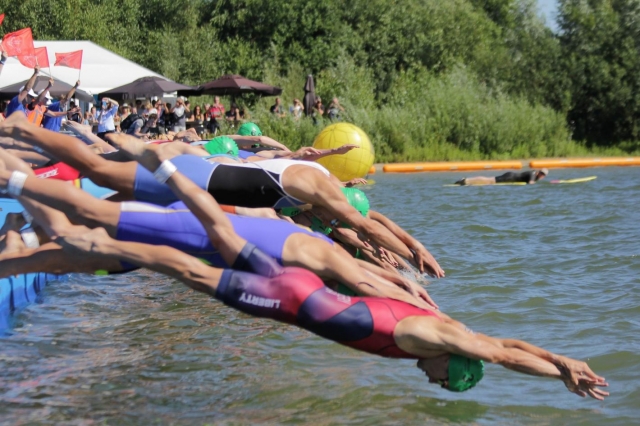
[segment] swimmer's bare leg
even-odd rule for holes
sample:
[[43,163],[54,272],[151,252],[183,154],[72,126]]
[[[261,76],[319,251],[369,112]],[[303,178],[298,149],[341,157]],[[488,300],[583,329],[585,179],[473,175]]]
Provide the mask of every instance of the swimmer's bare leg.
[[[29,213],[33,216],[35,222],[41,226],[46,234],[50,236],[54,236],[61,232],[66,231],[66,227],[71,226],[70,222],[65,214],[57,210],[28,197],[20,195],[17,199],[25,209]],[[11,155],[0,148],[0,170],[8,172],[19,171],[24,173],[28,176],[34,178],[34,173],[23,161]],[[13,220],[19,222],[24,226],[26,221],[21,213],[19,218],[13,217]],[[75,187],[68,185],[64,185],[70,188],[76,189]],[[39,236],[40,242],[44,240]],[[52,186],[59,186],[57,183]],[[48,183],[53,181],[44,181]]]
[[[49,235],[58,235],[62,232],[68,233],[65,228],[69,226],[69,220],[63,215],[65,214],[72,220],[94,227],[99,226],[106,228],[110,235],[116,235],[118,222],[120,214],[120,204],[97,199],[89,194],[62,181],[40,179],[29,176],[24,183],[21,198],[25,198],[27,202],[31,199],[62,212],[48,212],[47,224],[51,227]],[[6,188],[11,175],[9,170],[0,170],[0,188]],[[34,216],[42,212],[34,210]]]
[[123,271],[122,266],[119,261],[96,255],[86,254],[72,255],[63,251],[59,245],[54,243],[47,243],[36,249],[32,249],[24,248],[17,251],[0,253],[0,278],[6,278],[15,275],[21,274],[42,272],[55,274],[78,273],[93,273],[98,270],[105,270],[113,273]]
[[9,118],[0,124],[0,137],[7,137],[36,146],[52,154],[61,161],[76,169],[99,185],[111,188],[120,192],[124,195],[132,197],[136,170],[136,163],[116,163],[107,161],[96,154],[84,143],[76,138],[34,126],[27,121],[25,115],[12,114]]
[[488,185],[495,184],[496,182],[495,177],[486,177],[479,176],[479,177],[464,178],[462,185]]
[[[219,249],[222,257],[229,265],[233,265],[238,255],[247,242],[236,234],[230,221],[213,197],[179,172],[175,171],[166,183],[180,200],[184,202],[191,211],[201,222],[212,244]],[[117,138],[117,143],[119,147],[151,172],[156,171],[163,161],[169,160],[175,156],[171,146],[176,144],[167,144],[158,146],[143,143],[135,138]]]

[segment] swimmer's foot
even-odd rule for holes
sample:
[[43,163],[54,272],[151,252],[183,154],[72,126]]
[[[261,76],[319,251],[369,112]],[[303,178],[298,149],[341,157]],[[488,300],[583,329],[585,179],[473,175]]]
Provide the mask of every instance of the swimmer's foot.
[[65,252],[76,254],[107,254],[108,244],[111,239],[104,228],[98,228],[92,229],[82,226],[76,226],[68,230],[68,233],[55,239],[55,242],[61,246]]
[[0,229],[0,240],[4,239],[4,238],[9,231],[13,231],[15,232],[19,231],[22,227],[26,225],[26,222],[22,214],[18,213],[8,213],[6,216],[5,221],[3,225]]
[[13,113],[6,119],[0,124],[0,137],[14,138],[15,139],[21,140],[20,138],[24,131],[28,129],[26,126],[32,125],[28,121],[25,115],[21,113]]
[[26,174],[31,176],[35,176],[35,174],[30,166],[25,162],[21,159],[11,154],[4,149],[0,148],[0,159],[4,164],[4,168],[9,171],[20,171]]
[[20,252],[26,249],[26,245],[25,245],[19,232],[11,230],[8,231],[4,240],[0,241],[0,254],[7,254],[11,253]]

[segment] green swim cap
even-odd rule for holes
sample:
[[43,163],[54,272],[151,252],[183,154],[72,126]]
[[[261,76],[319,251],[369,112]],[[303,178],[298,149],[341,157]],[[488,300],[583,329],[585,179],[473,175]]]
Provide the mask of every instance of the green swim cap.
[[311,227],[312,231],[321,233],[325,235],[327,235],[331,233],[333,228],[324,226],[324,225],[321,220],[314,216],[311,219],[311,224],[310,229]]
[[250,122],[247,122],[242,124],[239,128],[237,133],[238,135],[247,136],[262,136],[262,133],[259,127],[254,123]]
[[359,189],[355,188],[349,188],[343,187],[341,189],[348,201],[350,205],[357,209],[365,218],[368,213],[370,209],[370,204],[368,198],[364,192]]
[[474,360],[467,357],[455,354],[450,355],[448,370],[448,390],[455,392],[463,392],[473,387],[481,380],[484,375],[484,363],[480,360]]
[[203,146],[206,151],[211,155],[224,154],[231,155],[237,157],[238,155],[238,147],[235,141],[231,138],[227,136],[220,136],[213,139]]
[[280,209],[280,214],[284,216],[291,217],[297,216],[301,213],[301,209],[294,207],[285,207]]

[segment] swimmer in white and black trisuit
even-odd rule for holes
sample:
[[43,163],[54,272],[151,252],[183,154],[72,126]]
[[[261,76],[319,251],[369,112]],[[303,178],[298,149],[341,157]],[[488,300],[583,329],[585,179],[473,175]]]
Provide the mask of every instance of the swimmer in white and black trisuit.
[[547,168],[541,168],[543,169],[523,172],[508,172],[495,177],[476,177],[466,178],[456,181],[455,184],[462,185],[490,185],[498,183],[519,183],[534,184],[548,176],[549,172]]
[[[462,392],[475,386],[484,376],[483,361],[496,363],[514,371],[535,376],[553,378],[562,381],[570,392],[600,400],[610,394],[601,388],[608,386],[604,378],[594,373],[586,363],[553,353],[520,340],[495,338],[472,332],[461,323],[434,309],[420,309],[400,301],[376,297],[351,297],[338,294],[325,287],[320,279],[311,272],[298,268],[284,268],[239,237],[225,222],[222,212],[218,207],[214,222],[203,221],[212,244],[218,246],[225,261],[235,268],[222,270],[205,265],[196,258],[168,247],[117,241],[110,238],[102,228],[90,230],[85,227],[68,228],[69,234],[60,236],[59,242],[63,249],[73,255],[102,257],[132,263],[176,278],[191,288],[214,297],[233,308],[256,317],[268,318],[303,328],[323,337],[355,349],[386,357],[418,359],[417,366],[427,374],[429,381],[451,391]],[[211,207],[203,202],[206,197],[215,204],[211,197],[183,175],[168,161],[156,162],[155,177],[167,184],[201,221]],[[13,194],[22,192],[20,180],[13,178]],[[143,158],[146,167],[153,167],[152,163]]]
[[[286,160],[270,160],[270,164],[265,162],[246,164],[210,164],[198,156],[184,155],[184,149],[200,149],[179,143],[172,143],[158,146],[148,145],[127,135],[111,134],[110,141],[134,157],[156,150],[164,156],[163,160],[176,161],[176,166],[203,189],[208,191],[222,204],[256,207],[256,199],[264,203],[261,207],[272,207],[276,204],[310,203],[317,208],[325,208],[335,219],[351,226],[379,245],[411,261],[421,271],[435,277],[444,277],[444,272],[432,255],[427,250],[420,247],[409,247],[378,222],[365,218],[349,204],[337,183],[333,183],[328,173],[322,166],[310,162]],[[140,196],[142,201],[170,203],[177,200],[171,198],[166,188],[154,181],[153,188],[159,188],[159,192],[149,195],[147,186],[141,187],[138,182],[147,181],[150,174],[133,162],[117,163],[106,160],[92,152],[86,145],[76,138],[38,128],[29,124],[24,117],[14,114],[0,125],[0,137],[10,138],[33,145],[52,153],[60,160],[79,171],[98,185],[108,187],[117,191],[121,200],[134,199],[134,195]],[[238,196],[239,191],[244,193],[243,197]],[[215,175],[220,179],[211,179]]]
[[[205,228],[183,203],[179,201],[167,207],[138,202],[114,202],[98,199],[71,185],[36,178],[25,163],[0,149],[0,189],[4,187],[15,172],[24,174],[22,195],[17,198],[51,238],[63,233],[72,225],[68,217],[75,223],[93,227],[99,226],[105,228],[111,237],[119,240],[169,246],[197,257],[215,267],[227,267],[217,247],[212,245]],[[216,216],[217,205],[209,196],[201,202],[209,206],[204,221],[211,224],[216,219],[229,225],[233,231],[283,265],[304,267],[327,279],[342,283],[357,294],[392,297],[420,306],[436,306],[423,288],[408,279],[395,276],[377,267],[354,259],[323,235],[310,232],[286,221],[239,216],[227,213],[226,220]],[[84,272],[118,273],[130,271],[138,267],[104,259],[86,259],[75,257],[61,251],[59,246],[36,228],[35,245],[31,249],[11,250],[0,254],[0,277],[35,272],[65,273]]]

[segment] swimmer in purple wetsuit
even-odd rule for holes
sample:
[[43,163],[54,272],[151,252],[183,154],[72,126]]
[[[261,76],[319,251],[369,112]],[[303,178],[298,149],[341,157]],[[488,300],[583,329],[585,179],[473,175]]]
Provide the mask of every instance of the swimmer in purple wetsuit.
[[[609,394],[600,388],[608,385],[604,378],[595,374],[586,363],[555,354],[520,340],[495,338],[471,332],[462,324],[439,312],[418,308],[400,301],[373,297],[351,297],[338,294],[326,288],[318,277],[308,271],[297,268],[283,268],[227,227],[205,221],[204,225],[213,245],[219,247],[222,256],[232,269],[219,270],[205,265],[195,258],[171,248],[112,240],[102,228],[92,230],[82,227],[68,228],[69,234],[58,239],[64,250],[79,256],[95,256],[124,261],[163,273],[178,279],[191,288],[210,295],[232,307],[253,316],[269,318],[301,327],[326,338],[353,348],[382,356],[419,359],[418,367],[426,373],[430,381],[452,391],[462,392],[472,387],[484,376],[483,361],[497,363],[515,371],[531,375],[561,379],[571,392],[601,400]],[[160,165],[156,175],[159,180],[166,181],[179,198],[201,219],[208,217],[206,212],[212,208],[203,200],[211,197],[165,162]],[[21,193],[20,178],[11,177],[14,195]],[[7,187],[7,178],[0,175],[0,187]],[[218,217],[224,223],[223,215]]]
[[[333,184],[322,170],[303,161],[285,168],[280,175],[256,167],[218,166],[213,170],[201,160],[183,158],[182,172],[193,174],[202,190],[220,190],[220,197],[237,197],[236,190],[246,191],[248,195],[242,202],[253,203],[250,195],[269,189],[268,201],[285,203],[289,198],[325,209],[337,220],[349,225],[377,244],[407,259],[421,271],[436,277],[444,277],[444,271],[429,252],[418,247],[414,252],[395,235],[378,222],[362,217],[348,202],[337,184]],[[55,156],[61,161],[76,169],[99,185],[118,191],[121,200],[132,199],[135,191],[139,194],[146,189],[140,187],[136,188],[136,175],[139,169],[136,163],[118,163],[106,160],[97,155],[78,139],[32,126],[22,117],[15,114],[0,124],[0,136],[33,145]],[[201,150],[186,144],[171,143],[158,146],[150,145],[146,146],[138,140],[127,135],[111,134],[109,140],[137,160],[147,151],[154,152],[166,159],[192,154],[199,155]],[[230,185],[239,185],[226,190],[220,185],[225,183],[208,179],[213,173],[222,173],[227,177],[236,176]],[[253,176],[257,171],[261,176],[259,187],[247,188],[242,173]],[[283,190],[275,200],[276,188]]]

